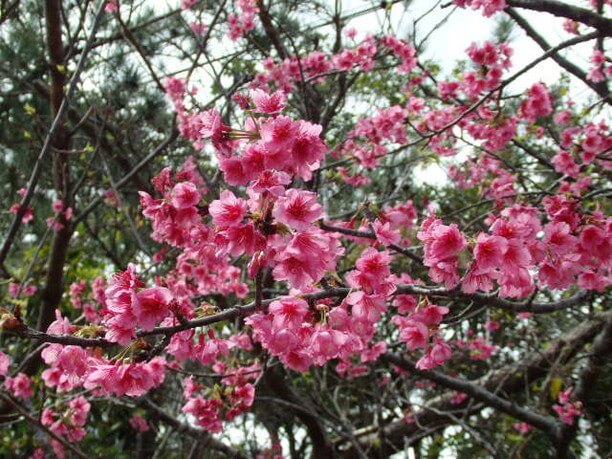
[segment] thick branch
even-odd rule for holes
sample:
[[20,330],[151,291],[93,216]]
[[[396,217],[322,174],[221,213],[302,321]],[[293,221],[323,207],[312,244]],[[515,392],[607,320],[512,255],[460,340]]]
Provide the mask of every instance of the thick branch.
[[83,347],[109,347],[116,346],[116,343],[112,343],[102,338],[86,338],[70,335],[60,335],[50,334],[30,328],[23,326],[25,327],[13,329],[4,329],[5,332],[18,336],[32,339],[46,343],[55,343],[65,345],[73,345]]
[[333,457],[333,452],[331,443],[327,436],[325,428],[320,419],[317,413],[305,408],[305,404],[300,398],[285,381],[285,371],[280,367],[276,366],[268,369],[264,376],[267,386],[281,398],[301,409],[293,409],[294,413],[305,425],[312,443],[312,459],[324,459]]
[[[64,102],[64,88],[66,77],[66,69],[62,39],[61,6],[60,0],[46,0],[45,7],[47,45],[50,58],[50,66],[51,84],[50,103],[52,116],[59,117],[58,125],[51,142],[51,148],[55,150],[53,157],[53,173],[55,188],[59,197],[63,200],[66,207],[71,207],[70,192],[71,181],[69,169],[68,154],[61,152],[69,150],[69,138],[66,123],[65,111],[61,109]],[[41,293],[42,304],[39,313],[37,326],[38,330],[45,330],[53,320],[55,309],[59,303],[63,292],[63,270],[67,254],[68,246],[73,232],[71,226],[60,213],[58,220],[64,227],[54,234],[51,250],[48,257],[45,285]]]
[[27,190],[19,204],[19,209],[12,221],[7,234],[0,249],[0,268],[2,268],[5,260],[10,250],[22,222],[22,219],[34,194],[41,173],[43,169],[43,164],[46,158],[52,149],[52,142],[57,131],[61,125],[64,114],[68,107],[77,85],[93,40],[99,24],[103,11],[104,2],[101,2],[93,23],[92,28],[84,49],[71,80],[67,91],[55,116],[33,168],[32,172],[28,181]]
[[[608,319],[603,329],[594,341],[588,361],[585,367],[582,371],[578,382],[572,394],[573,399],[580,401],[584,404],[588,403],[592,390],[596,386],[596,382],[604,368],[612,363],[612,315],[609,315]],[[568,425],[562,424],[557,433],[556,449],[557,457],[562,458],[571,457],[569,449],[572,440],[575,436],[577,431],[577,422],[572,425]]]
[[[566,59],[558,53],[552,53],[551,57],[558,65],[581,80],[601,97],[609,103],[612,103],[609,97],[610,93],[606,82],[593,83],[587,79],[587,74],[579,67]],[[525,32],[533,40],[545,51],[551,50],[551,46],[517,11],[512,8],[507,8],[505,11]]]
[[462,298],[486,306],[493,306],[513,312],[549,313],[577,305],[588,298],[591,294],[591,292],[583,290],[568,298],[546,303],[532,302],[529,299],[521,302],[515,302],[498,297],[496,294],[474,293],[467,294],[457,290],[449,290],[444,288],[430,287],[426,287],[410,284],[412,285],[399,285],[397,289],[397,293],[421,294],[430,297],[455,298],[453,299]]
[[550,435],[554,434],[557,428],[558,423],[553,418],[541,415],[517,405],[497,395],[476,383],[465,379],[448,376],[438,371],[432,370],[418,370],[413,363],[396,354],[385,354],[383,357],[384,360],[421,377],[435,382],[443,386],[466,394],[490,407],[510,415],[537,428]]
[[509,6],[514,7],[549,13],[558,16],[568,18],[592,27],[598,30],[607,36],[612,35],[612,20],[605,18],[605,17],[587,9],[571,5],[555,0],[505,0]]
[[272,22],[272,19],[267,9],[264,4],[263,0],[257,0],[257,6],[259,10],[259,17],[266,33],[281,59],[287,58],[289,54],[283,44],[277,31]]
[[[548,303],[536,303],[529,300],[520,303],[507,300],[491,295],[475,293],[471,294],[465,294],[457,290],[447,290],[443,288],[402,284],[397,287],[396,293],[417,294],[433,298],[440,297],[452,299],[462,298],[487,306],[492,306],[515,312],[549,313],[576,305],[589,296],[590,292],[582,291],[571,297],[566,299]],[[150,331],[141,331],[137,333],[138,337],[161,335],[171,336],[176,333],[246,316],[260,309],[265,309],[272,302],[282,297],[277,297],[270,299],[262,299],[260,305],[255,301],[247,304],[232,307],[215,314],[187,321],[171,326],[163,326],[157,327]],[[115,345],[101,338],[80,338],[69,335],[56,335],[44,333],[30,328],[26,327],[8,331],[16,335],[37,340],[43,342],[52,342],[66,345],[73,344],[85,347],[107,347]],[[327,298],[344,297],[351,292],[351,288],[341,287],[336,287],[313,293],[301,295],[301,298],[307,301],[315,301]]]
[[[611,314],[608,313],[585,323],[556,339],[544,350],[539,350],[514,363],[489,372],[486,376],[473,382],[489,391],[503,392],[509,394],[521,391],[528,385],[547,374],[552,361],[559,360],[560,365],[566,363],[587,343],[595,337]],[[414,414],[415,423],[407,424],[402,420],[395,421],[384,427],[374,426],[358,430],[356,434],[363,449],[369,449],[371,457],[386,456],[413,443],[419,439],[453,423],[443,412],[467,408],[468,401],[458,405],[452,403],[454,394],[446,394],[430,402],[429,406],[436,410],[423,409]],[[343,452],[341,457],[346,458],[355,457],[354,448],[349,444],[343,444],[340,448]],[[482,410],[483,406],[471,404],[467,414],[474,414]],[[379,442],[384,437],[384,443]]]

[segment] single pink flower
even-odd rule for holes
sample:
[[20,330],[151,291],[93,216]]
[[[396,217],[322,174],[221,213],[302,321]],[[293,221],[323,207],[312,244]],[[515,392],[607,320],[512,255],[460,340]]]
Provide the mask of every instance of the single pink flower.
[[163,287],[154,287],[139,291],[136,295],[136,299],[133,303],[133,310],[139,325],[144,330],[150,331],[154,328],[156,324],[162,321],[169,311],[169,305],[174,298],[168,289]]
[[237,197],[229,190],[225,190],[220,194],[220,199],[212,202],[209,206],[209,212],[215,225],[222,227],[229,227],[234,226],[240,223],[246,214],[247,208],[246,202],[242,199]]
[[117,0],[107,0],[106,5],[105,3],[104,11],[107,13],[113,13],[118,11],[118,4]]
[[135,414],[129,419],[129,423],[131,427],[140,432],[146,432],[150,430],[150,429],[146,420],[141,416],[137,414]]
[[8,356],[1,351],[0,352],[0,376],[5,376],[7,373],[10,363]]
[[272,94],[268,94],[260,89],[255,89],[250,91],[250,96],[255,106],[255,112],[266,114],[276,114],[280,112],[284,109],[286,99],[284,93],[280,91],[277,91]]
[[14,377],[6,377],[4,383],[5,388],[12,394],[16,397],[21,398],[31,398],[34,394],[31,385],[31,381],[27,375],[23,373],[19,373]]
[[261,138],[267,150],[273,153],[279,152],[281,150],[290,150],[295,139],[298,133],[299,124],[288,117],[284,116],[279,116],[269,120],[262,124],[260,131]]
[[399,339],[406,344],[406,346],[409,350],[413,350],[426,347],[429,339],[429,331],[426,325],[418,321],[410,320],[402,323]]
[[306,230],[312,227],[313,223],[324,215],[322,206],[317,201],[316,193],[295,189],[288,189],[284,197],[279,197],[275,204],[272,215],[276,220],[289,226],[299,231]]
[[199,192],[194,184],[190,182],[182,182],[175,185],[171,193],[171,201],[173,206],[178,209],[182,209],[191,207],[197,205],[201,197]]

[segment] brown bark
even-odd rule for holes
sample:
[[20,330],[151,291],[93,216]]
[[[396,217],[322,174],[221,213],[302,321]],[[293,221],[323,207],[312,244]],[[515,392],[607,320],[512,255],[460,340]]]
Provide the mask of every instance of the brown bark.
[[[589,356],[587,363],[581,374],[575,389],[572,394],[572,399],[581,402],[585,405],[589,403],[591,395],[597,385],[597,381],[605,368],[612,364],[612,315],[608,315],[608,319],[603,329],[594,341]],[[572,441],[576,435],[578,426],[575,422],[573,425],[568,425],[562,424],[557,434],[557,438],[555,444],[555,452],[557,457],[562,459],[573,457],[570,448]]]
[[330,441],[326,433],[325,427],[321,421],[317,413],[308,408],[300,398],[286,382],[284,370],[277,366],[267,369],[264,378],[267,386],[280,398],[304,409],[295,409],[294,414],[305,426],[312,444],[312,453],[311,457],[314,459],[326,459],[334,457],[334,452]]
[[[45,331],[54,318],[55,310],[60,302],[64,288],[64,278],[63,274],[69,243],[73,230],[69,222],[60,217],[60,222],[65,226],[59,231],[55,232],[47,264],[47,270],[44,288],[41,293],[41,308],[38,316],[37,329]],[[50,103],[52,119],[58,114],[65,96],[66,72],[62,39],[61,20],[61,0],[45,0],[46,29],[46,40],[48,49],[51,81]],[[63,152],[70,149],[65,117],[61,117],[52,142],[53,156],[53,176],[55,188],[60,199],[64,200],[65,207],[72,206],[70,194],[70,175],[68,154]]]
[[548,13],[558,17],[565,17],[594,28],[607,36],[612,36],[612,20],[591,10],[577,6],[572,5],[555,0],[507,0],[507,4],[512,7],[521,8]]

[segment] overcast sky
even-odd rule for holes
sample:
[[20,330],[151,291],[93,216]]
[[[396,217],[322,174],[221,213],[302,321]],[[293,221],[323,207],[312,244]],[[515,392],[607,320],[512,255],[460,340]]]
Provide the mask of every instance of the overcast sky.
[[[465,51],[472,42],[481,43],[492,36],[495,25],[495,16],[488,18],[483,17],[479,11],[451,7],[437,8],[420,22],[417,29],[417,37],[423,37],[453,9],[452,17],[430,37],[426,51],[422,57],[431,58],[449,71],[455,61],[465,57]],[[545,39],[553,46],[571,37],[562,28],[563,20],[549,14],[523,10],[519,11]],[[515,51],[513,58],[513,69],[517,70],[540,56],[544,51],[517,26],[512,35],[512,46]],[[434,0],[414,0],[407,2],[401,2],[394,5],[391,16],[395,26],[402,20],[398,31],[404,31],[411,26],[413,19],[421,16],[435,4]],[[517,90],[532,84],[536,79],[551,84],[557,81],[562,69],[551,60],[547,60],[517,80],[513,86]],[[384,11],[379,11],[350,20],[349,25],[364,33],[377,31],[379,24],[384,18]],[[567,55],[574,62],[584,69],[588,69],[590,56],[594,41],[573,47]],[[343,0],[344,12],[360,10],[375,3],[370,0]],[[577,98],[582,94],[590,94],[582,82],[574,81],[572,86]],[[585,6],[587,1],[566,1],[565,2]],[[332,5],[334,0],[329,0]],[[445,0],[441,3],[449,3]]]

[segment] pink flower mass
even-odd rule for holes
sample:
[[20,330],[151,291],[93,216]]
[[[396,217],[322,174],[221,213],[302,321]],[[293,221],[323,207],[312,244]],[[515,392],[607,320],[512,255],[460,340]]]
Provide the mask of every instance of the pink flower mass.
[[[6,169],[6,234],[0,242],[0,410],[8,427],[0,453],[24,457],[150,456],[203,455],[257,459],[387,457],[402,452],[416,456],[511,457],[532,450],[536,457],[571,457],[572,451],[603,452],[610,412],[608,362],[611,351],[612,219],[609,215],[612,138],[609,120],[611,62],[605,39],[610,35],[612,2],[454,0],[434,5],[423,15],[448,14],[427,36],[408,2],[375,2],[363,11],[315,2],[177,1],[169,12],[111,0],[102,3],[94,20],[86,4],[54,11],[49,0],[34,37],[52,51],[34,63],[29,42],[13,31],[37,9],[17,6],[0,23],[30,68],[7,71],[3,132],[11,132],[22,117],[31,122],[9,146],[0,138]],[[434,33],[460,14],[466,35],[447,45],[457,63],[436,62]],[[495,36],[472,41],[471,16],[498,22]],[[528,11],[555,18],[556,34],[540,36]],[[537,66],[548,59],[564,72],[558,82]],[[529,40],[540,56],[526,65],[521,40]],[[572,62],[578,44],[592,48],[581,61]],[[52,100],[44,111],[39,92]],[[8,56],[12,47],[0,46],[0,56]],[[414,19],[402,29],[404,13]],[[61,20],[48,32],[55,13]],[[307,16],[323,20],[302,24]]]

